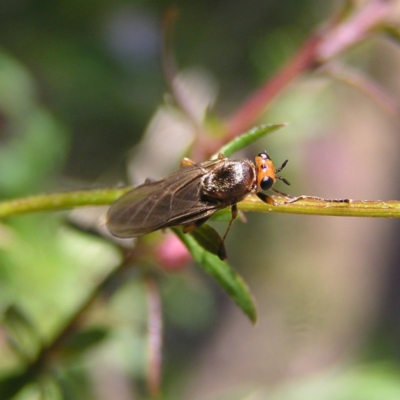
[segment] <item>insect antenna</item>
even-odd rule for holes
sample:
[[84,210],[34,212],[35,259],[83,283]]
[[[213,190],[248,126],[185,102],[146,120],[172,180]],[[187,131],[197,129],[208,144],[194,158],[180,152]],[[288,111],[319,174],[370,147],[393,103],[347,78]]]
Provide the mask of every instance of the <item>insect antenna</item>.
[[289,159],[285,160],[282,164],[276,171],[276,173],[278,173],[282,171],[285,167],[287,164],[289,160],[287,160]]
[[[282,171],[284,169],[287,164],[289,160],[285,160],[282,164],[275,172],[278,173]],[[285,184],[290,185],[290,182],[286,179],[281,176],[276,175],[276,178],[280,180],[285,183]]]
[[276,176],[276,178],[280,180],[285,183],[285,184],[290,185],[290,182],[286,179],[281,176]]

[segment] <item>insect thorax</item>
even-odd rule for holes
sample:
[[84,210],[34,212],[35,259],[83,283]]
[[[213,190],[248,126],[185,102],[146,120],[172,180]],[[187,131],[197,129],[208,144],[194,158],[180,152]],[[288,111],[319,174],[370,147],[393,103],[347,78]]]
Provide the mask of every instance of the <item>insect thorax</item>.
[[248,160],[226,160],[214,168],[214,170],[204,175],[202,179],[202,195],[208,198],[221,200],[228,203],[233,204],[243,199],[246,195],[255,190],[256,184],[256,173],[255,168],[252,162]]

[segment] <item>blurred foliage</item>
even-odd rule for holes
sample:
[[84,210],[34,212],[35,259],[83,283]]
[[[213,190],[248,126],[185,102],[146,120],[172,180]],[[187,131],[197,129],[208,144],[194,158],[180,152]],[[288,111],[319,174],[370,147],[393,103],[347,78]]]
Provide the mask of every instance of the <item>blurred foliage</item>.
[[[130,146],[136,143],[165,91],[160,66],[160,19],[169,2],[116,1],[94,0],[83,4],[75,1],[39,1],[16,2],[6,0],[0,3],[1,24],[0,31],[0,42],[3,48],[16,57],[34,73],[40,96],[59,119],[65,121],[70,129],[71,145],[65,168],[66,173],[75,178],[94,178],[108,170]],[[270,71],[265,70],[255,78],[252,53],[260,55],[266,51],[268,61],[253,61],[267,69],[272,61],[276,69],[291,52],[287,47],[273,43],[267,50],[266,41],[271,37],[281,38],[280,32],[285,32],[286,39],[294,49],[327,10],[316,2],[305,0],[301,2],[293,2],[283,7],[278,1],[256,2],[244,8],[240,2],[204,2],[193,4],[182,1],[175,4],[181,15],[177,24],[174,46],[182,67],[201,64],[216,75],[225,98],[233,104],[264,79]],[[279,56],[283,48],[286,53]]]
[[3,197],[15,197],[30,193],[41,188],[49,187],[48,183],[49,179],[54,179],[58,170],[62,169],[62,164],[65,159],[68,139],[66,130],[37,100],[37,88],[30,73],[14,60],[1,51],[0,56],[0,107],[2,119],[2,145],[0,151],[0,167],[3,173],[0,178],[0,192]]

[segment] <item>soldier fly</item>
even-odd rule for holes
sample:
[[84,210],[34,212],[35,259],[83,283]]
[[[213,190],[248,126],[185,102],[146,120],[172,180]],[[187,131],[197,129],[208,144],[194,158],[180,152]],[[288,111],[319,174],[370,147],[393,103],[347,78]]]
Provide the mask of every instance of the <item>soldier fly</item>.
[[286,179],[277,175],[287,164],[287,159],[278,170],[265,150],[255,158],[255,164],[248,159],[232,160],[221,154],[214,160],[196,163],[187,158],[183,159],[179,170],[172,173],[162,180],[151,182],[146,182],[130,191],[113,203],[107,212],[106,223],[109,230],[115,237],[129,238],[144,235],[157,230],[181,225],[185,233],[191,232],[205,222],[217,211],[230,206],[232,217],[222,241],[222,245],[232,224],[238,213],[237,203],[241,201],[248,195],[254,193],[263,201],[269,204],[274,204],[274,200],[264,192],[272,189],[277,179],[289,185]]

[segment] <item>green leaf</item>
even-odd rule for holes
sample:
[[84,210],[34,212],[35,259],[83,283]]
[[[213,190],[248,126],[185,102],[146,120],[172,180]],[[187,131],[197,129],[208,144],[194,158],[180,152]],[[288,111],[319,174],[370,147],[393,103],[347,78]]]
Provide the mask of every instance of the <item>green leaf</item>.
[[34,373],[30,370],[22,373],[18,373],[6,376],[0,377],[0,400],[8,400],[14,396],[28,384],[32,382],[34,378]]
[[10,330],[21,330],[21,329],[25,331],[29,334],[37,335],[38,333],[30,318],[26,314],[21,308],[16,305],[11,305],[4,311],[3,322],[6,326],[7,325]]
[[198,243],[202,247],[209,252],[220,257],[220,258],[225,259],[227,258],[225,247],[222,239],[218,232],[208,224],[205,224],[190,233],[191,235]]
[[39,333],[31,320],[22,309],[15,305],[10,305],[5,311],[3,317],[3,324],[7,331],[10,348],[23,360],[29,359],[37,350],[41,345],[41,339]]
[[385,25],[383,28],[384,33],[387,35],[398,45],[400,44],[400,30],[397,26],[393,25]]
[[74,355],[81,354],[88,349],[98,344],[105,339],[108,335],[108,330],[104,328],[98,327],[94,327],[86,330],[78,332],[71,337],[66,343],[63,349],[68,355]]
[[[229,157],[236,152],[246,147],[252,143],[260,138],[277,130],[288,125],[285,122],[280,124],[268,124],[253,128],[250,130],[234,139],[220,149],[219,153],[221,153],[228,157]],[[216,158],[218,154],[216,154],[211,158]]]
[[226,208],[218,211],[210,217],[209,221],[224,222],[228,222],[232,219],[232,215],[231,208],[229,207]]
[[181,229],[173,228],[173,230],[182,241],[191,253],[196,262],[201,266],[203,270],[211,276],[241,309],[254,324],[257,319],[257,315],[255,303],[252,295],[247,285],[241,277],[231,268],[227,262],[223,261],[200,246],[198,242],[190,235],[184,234]]

